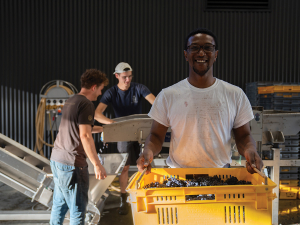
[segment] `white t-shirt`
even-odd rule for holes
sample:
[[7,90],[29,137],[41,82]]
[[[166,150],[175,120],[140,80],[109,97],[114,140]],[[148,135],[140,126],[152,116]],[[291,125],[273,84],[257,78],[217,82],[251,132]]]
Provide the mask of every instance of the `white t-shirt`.
[[216,78],[215,83],[210,87],[201,89],[193,86],[185,79],[161,91],[157,97],[148,115],[159,123],[167,127],[171,127],[171,139],[168,159],[167,163],[170,167],[181,168],[195,167],[210,168],[220,168],[231,162],[231,132],[232,128],[237,128],[244,125],[254,118],[251,106],[248,99],[242,89],[238,87]]

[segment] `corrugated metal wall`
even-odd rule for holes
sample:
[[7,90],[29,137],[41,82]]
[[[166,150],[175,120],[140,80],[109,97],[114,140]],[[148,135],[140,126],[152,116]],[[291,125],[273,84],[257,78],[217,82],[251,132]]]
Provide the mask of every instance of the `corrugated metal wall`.
[[[35,131],[34,124],[37,107],[39,103],[39,92],[43,85],[49,81],[57,79],[68,81],[80,89],[79,78],[86,68],[97,68],[106,72],[110,79],[110,86],[117,83],[112,73],[117,63],[123,61],[130,63],[134,71],[134,81],[146,84],[155,95],[162,89],[186,77],[188,68],[183,56],[183,46],[186,35],[192,30],[198,27],[206,27],[215,32],[219,39],[219,53],[214,72],[215,76],[245,89],[245,83],[255,81],[269,81],[300,82],[300,44],[299,14],[300,4],[299,0],[271,0],[271,12],[249,11],[205,11],[205,0],[164,0],[97,0],[81,1],[67,0],[63,1],[49,0],[1,0],[0,5],[0,64],[0,93],[1,97],[0,132],[33,150],[35,142]],[[149,111],[150,105],[144,102],[143,109],[145,113]],[[107,112],[111,117],[111,109]]]

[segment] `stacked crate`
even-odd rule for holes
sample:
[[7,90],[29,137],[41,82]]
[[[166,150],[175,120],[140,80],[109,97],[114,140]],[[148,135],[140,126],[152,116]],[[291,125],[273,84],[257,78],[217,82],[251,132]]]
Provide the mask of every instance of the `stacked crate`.
[[[290,166],[280,167],[280,199],[293,199],[300,198],[300,181],[299,183],[300,177],[300,167]],[[300,136],[298,133],[297,135],[285,136],[285,144],[278,146],[281,148],[280,153],[280,160],[296,160],[300,158],[300,145],[299,147]],[[262,145],[262,156],[263,160],[268,160],[273,159],[273,151],[271,150],[272,146],[270,145]]]
[[[286,180],[282,179],[284,180],[280,180],[280,188],[279,186],[280,194],[280,199],[299,199],[300,192],[299,194],[300,189],[299,184],[299,180]],[[281,171],[286,171],[290,169],[291,168],[285,167],[281,167]],[[287,171],[290,172],[292,171]],[[282,175],[281,173],[280,176]],[[298,168],[299,170],[299,167]],[[299,173],[298,174],[299,176]]]
[[265,82],[254,82],[246,84],[246,94],[252,106],[263,106],[265,110],[270,110],[291,111],[300,112],[300,85],[293,83],[287,83]]
[[251,105],[254,106],[258,106],[259,100],[258,88],[261,87],[276,85],[279,85],[283,83],[267,82],[251,82],[246,84],[246,94],[249,100]]
[[282,148],[282,149],[280,153],[280,158],[283,159],[300,159],[300,149],[299,145],[300,139],[300,134],[298,133],[297,135],[285,136],[285,141],[284,145],[279,146]]
[[[295,199],[299,196],[299,191],[300,167],[290,166],[286,166],[288,167],[280,167],[280,199]],[[299,140],[300,136],[298,133],[297,135],[287,136],[285,136],[285,141],[284,145],[281,146],[282,149],[280,153],[280,157],[282,160],[286,160],[299,159],[300,157],[300,153]]]
[[[285,136],[285,142],[281,145],[278,146],[281,148],[280,155],[280,159],[283,160],[295,160],[300,159],[300,133],[296,134],[298,135]],[[271,149],[272,147],[272,145],[262,145],[262,158],[265,160],[272,160],[273,158],[273,153]]]

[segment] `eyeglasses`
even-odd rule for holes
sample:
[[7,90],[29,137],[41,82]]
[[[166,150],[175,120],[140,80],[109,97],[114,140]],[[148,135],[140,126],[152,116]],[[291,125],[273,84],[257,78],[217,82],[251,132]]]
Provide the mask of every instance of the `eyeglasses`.
[[128,79],[132,79],[133,77],[133,75],[127,76],[120,76],[119,74],[120,78],[123,78],[121,79],[126,80],[128,77]]
[[213,52],[215,49],[215,45],[209,44],[204,44],[203,46],[197,45],[193,45],[187,46],[188,51],[191,53],[198,53],[200,50],[202,48],[204,52],[209,53]]

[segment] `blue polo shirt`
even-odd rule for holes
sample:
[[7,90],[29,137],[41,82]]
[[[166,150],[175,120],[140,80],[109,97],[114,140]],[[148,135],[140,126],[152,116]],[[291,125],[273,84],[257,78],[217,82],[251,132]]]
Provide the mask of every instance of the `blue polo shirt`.
[[120,90],[117,85],[114,86],[109,89],[103,94],[101,100],[99,101],[107,105],[111,104],[113,108],[115,115],[116,118],[135,114],[140,114],[142,113],[142,109],[141,100],[151,93],[150,91],[145,85],[132,82],[131,81],[130,87],[128,90],[124,91]]

